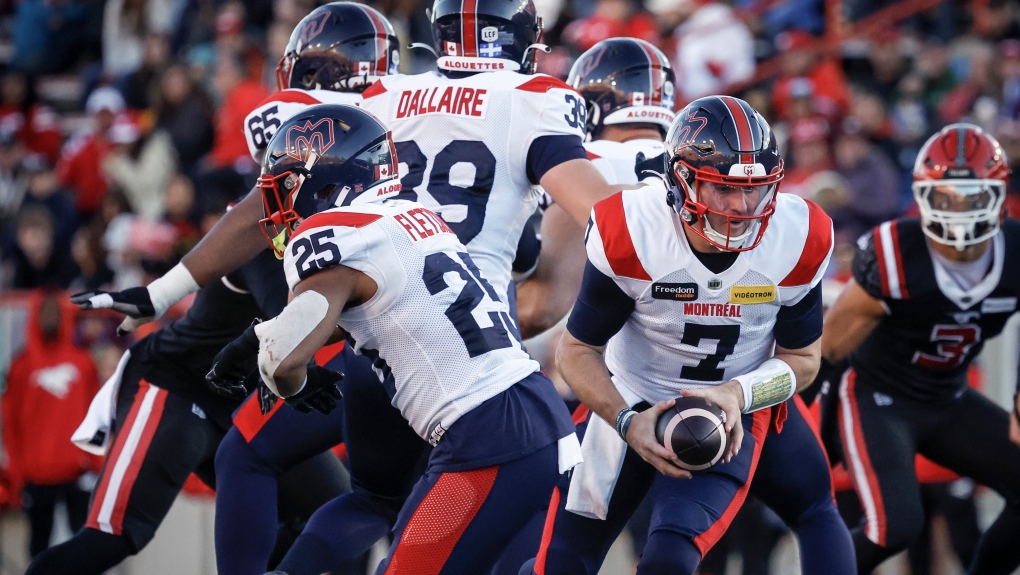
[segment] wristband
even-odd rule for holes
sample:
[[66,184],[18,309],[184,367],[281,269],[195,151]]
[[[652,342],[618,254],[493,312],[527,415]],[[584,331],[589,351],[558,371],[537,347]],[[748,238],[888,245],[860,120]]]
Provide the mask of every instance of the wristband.
[[786,362],[772,357],[752,372],[732,378],[739,383],[743,391],[744,403],[742,413],[748,413],[782,403],[791,397],[796,389],[796,377],[792,369]]
[[626,436],[629,429],[630,421],[638,413],[628,407],[621,410],[617,415],[615,428],[619,436],[626,442]]
[[190,272],[184,264],[178,263],[175,267],[159,278],[148,284],[147,289],[149,297],[155,311],[155,317],[159,317],[172,306],[188,295],[198,291],[199,287]]

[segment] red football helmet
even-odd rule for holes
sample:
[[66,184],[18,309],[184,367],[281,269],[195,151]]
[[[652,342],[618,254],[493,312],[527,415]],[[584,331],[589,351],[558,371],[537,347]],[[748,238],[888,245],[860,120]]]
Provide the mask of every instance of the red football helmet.
[[962,250],[969,246],[983,242],[996,234],[1005,215],[1003,207],[1010,175],[1007,158],[998,141],[975,124],[958,123],[947,126],[930,138],[920,150],[913,171],[913,193],[919,207],[924,233],[934,241]]

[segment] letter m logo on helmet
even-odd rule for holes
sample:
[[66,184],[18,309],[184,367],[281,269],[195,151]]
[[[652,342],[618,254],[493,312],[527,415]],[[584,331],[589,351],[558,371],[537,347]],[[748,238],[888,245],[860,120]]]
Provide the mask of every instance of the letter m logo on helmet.
[[302,125],[293,125],[286,133],[286,145],[287,155],[306,163],[312,151],[317,157],[321,157],[335,143],[332,121],[328,118],[323,118],[313,124],[308,120]]
[[300,23],[300,30],[297,35],[298,44],[303,46],[308,44],[323,31],[327,22],[332,15],[329,11],[324,11],[316,17],[305,22]]

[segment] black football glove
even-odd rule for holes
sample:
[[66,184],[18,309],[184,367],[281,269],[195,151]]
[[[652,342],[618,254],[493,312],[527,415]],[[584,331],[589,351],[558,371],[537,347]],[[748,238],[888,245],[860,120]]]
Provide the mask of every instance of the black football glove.
[[666,160],[665,153],[646,159],[643,153],[638,152],[636,159],[635,168],[635,173],[639,181],[643,180],[649,177],[657,176],[661,177],[665,176],[666,166]]
[[117,329],[118,335],[122,336],[139,326],[155,318],[157,312],[151,300],[147,287],[136,287],[117,292],[91,291],[72,295],[70,300],[82,310],[105,309],[112,309],[128,316]]
[[257,368],[259,345],[259,339],[255,332],[256,321],[237,338],[225,346],[215,357],[211,368],[205,378],[207,386],[217,394],[237,399],[242,399],[248,395],[258,382]]
[[337,402],[342,396],[337,384],[344,376],[344,374],[325,368],[310,364],[307,370],[307,382],[300,392],[285,399],[286,403],[296,410],[303,413],[309,413],[313,410],[326,415],[336,408]]
[[264,383],[260,383],[257,388],[258,399],[261,413],[265,416],[271,412],[279,397],[268,388]]

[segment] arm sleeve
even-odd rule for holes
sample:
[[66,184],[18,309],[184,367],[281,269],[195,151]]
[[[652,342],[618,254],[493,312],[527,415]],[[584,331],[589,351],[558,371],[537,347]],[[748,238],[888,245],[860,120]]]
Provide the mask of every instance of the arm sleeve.
[[265,319],[276,317],[287,304],[289,291],[283,267],[277,259],[272,251],[267,249],[262,252],[242,267],[237,274],[231,274],[230,279],[239,274],[243,284],[257,304]]
[[858,239],[852,263],[852,274],[854,279],[868,294],[877,299],[885,301],[885,297],[883,292],[880,265],[876,251],[873,232],[869,232]]
[[807,295],[794,305],[781,307],[778,313],[774,330],[777,345],[787,349],[800,349],[806,347],[822,336],[822,290],[820,284],[812,288]]
[[602,346],[623,327],[635,306],[635,301],[622,290],[613,279],[604,274],[589,261],[586,264],[579,294],[568,320],[567,329],[573,337],[584,343],[594,346]]
[[547,135],[536,138],[529,148],[527,156],[527,173],[530,183],[537,185],[546,172],[558,165],[570,160],[588,158],[582,142],[579,137],[571,135]]

